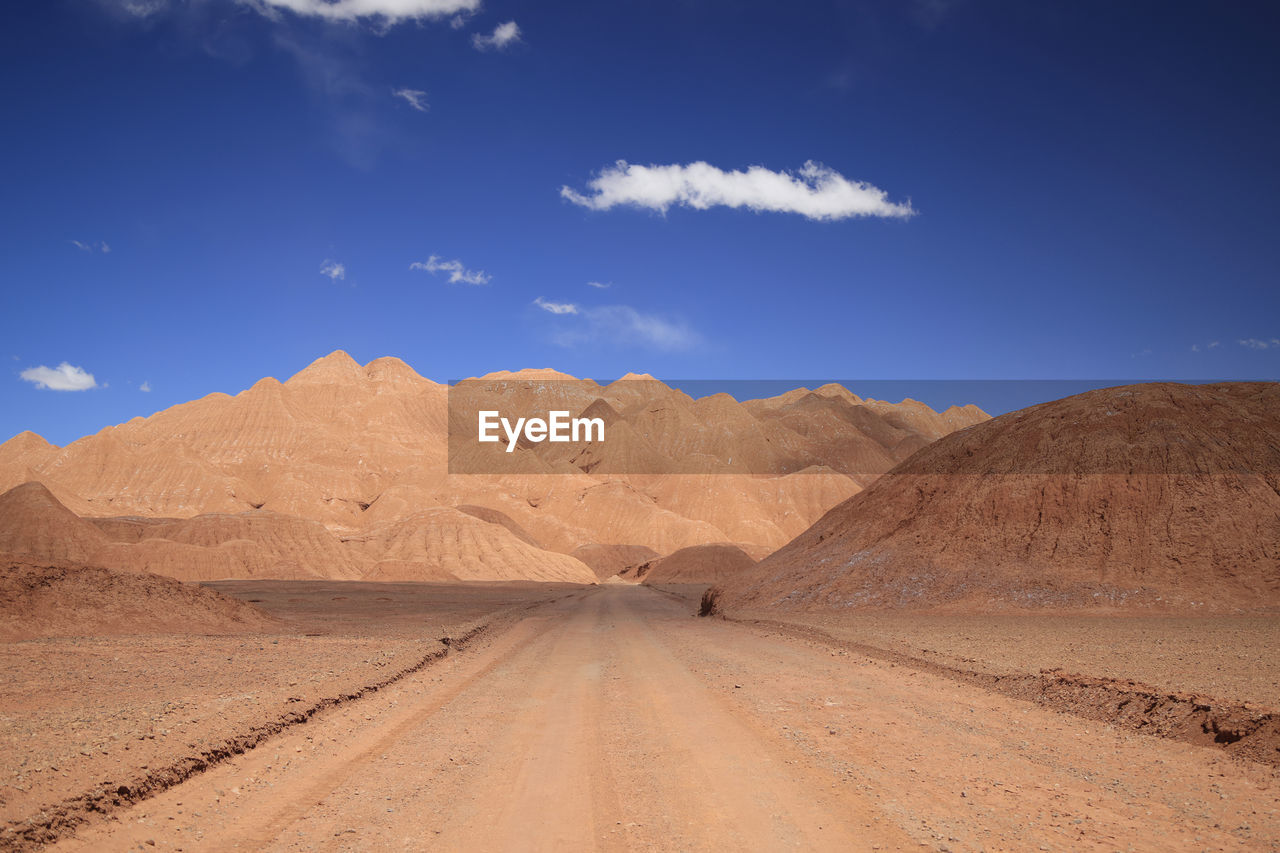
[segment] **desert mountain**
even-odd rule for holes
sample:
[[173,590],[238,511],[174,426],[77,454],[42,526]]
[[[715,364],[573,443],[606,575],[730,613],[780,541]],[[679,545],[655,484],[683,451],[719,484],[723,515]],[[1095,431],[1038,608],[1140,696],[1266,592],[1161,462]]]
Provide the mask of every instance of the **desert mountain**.
[[258,578],[356,580],[548,580],[582,583],[595,583],[594,573],[576,558],[543,550],[520,535],[500,512],[473,509],[469,512],[438,507],[342,540],[320,523],[259,509],[233,514],[205,514],[186,519],[126,517],[80,519],[39,483],[26,483],[0,496],[0,550],[40,564],[69,568],[91,566],[126,572],[159,574],[187,581]]
[[0,552],[23,555],[60,564],[83,564],[99,553],[110,543],[107,537],[92,524],[73,513],[57,500],[43,484],[28,481],[0,495]]
[[402,581],[447,579],[470,580],[529,580],[595,584],[596,576],[588,566],[573,557],[544,550],[522,538],[500,521],[486,521],[473,514],[446,506],[423,511],[394,522],[375,526],[346,540],[379,564],[373,579]]
[[714,584],[729,581],[755,565],[757,561],[736,545],[729,543],[714,543],[705,545],[691,546],[632,568],[625,573],[624,577],[631,576],[647,584],[658,584],[667,583]]
[[249,630],[268,630],[276,623],[249,603],[238,601],[209,589],[150,574],[129,573],[93,568],[43,565],[19,556],[0,554],[0,639],[9,641],[41,637],[171,632],[192,633],[225,633]]
[[572,555],[592,568],[598,580],[602,581],[619,574],[627,569],[650,561],[659,557],[658,553],[644,546],[608,544],[591,544],[580,546],[573,551]]
[[0,496],[0,550],[45,565],[76,567],[89,565],[131,572],[151,572],[190,581],[247,577],[356,579],[364,575],[369,567],[364,559],[347,548],[320,523],[264,511],[252,511],[231,515],[204,515],[186,519],[107,518],[89,519],[76,516],[40,483],[23,483]]
[[722,588],[721,603],[725,607],[815,609],[866,606],[1151,606],[1221,610],[1280,606],[1280,384],[1233,383],[1213,385],[1146,384],[1093,391],[1004,415],[944,437],[907,459],[863,492],[835,507],[801,536]]
[[[497,474],[466,464],[467,447],[449,457],[450,419],[474,426],[467,409],[491,399],[427,380],[397,358],[381,358],[362,366],[340,350],[318,360],[283,383],[268,377],[234,396],[217,393],[106,429],[60,449],[27,432],[0,446],[0,490],[37,480],[73,515],[92,520],[108,542],[101,565],[143,568],[184,577],[363,577],[371,574],[439,574],[459,562],[438,552],[463,545],[462,540],[434,540],[435,557],[426,559],[427,539],[409,532],[428,510],[454,509],[488,526],[477,527],[443,512],[429,517],[457,532],[493,537],[483,547],[472,537],[464,546],[494,559],[511,553],[506,538],[568,556],[578,547],[622,542],[664,554],[692,545],[735,541],[754,553],[776,549],[919,447],[949,430],[987,419],[973,407],[937,413],[918,403],[891,404],[865,400],[836,385],[741,404],[724,394],[696,400],[643,374],[602,385],[549,370],[502,372],[472,382],[498,383],[507,406],[542,412],[553,406],[607,420],[610,439],[604,444],[524,444],[502,461],[510,467]],[[463,572],[505,578],[509,568],[492,564]],[[76,547],[79,557],[102,546],[86,540]],[[405,553],[425,561],[404,566]],[[419,519],[393,534],[395,524]],[[377,541],[396,553],[377,553]]]

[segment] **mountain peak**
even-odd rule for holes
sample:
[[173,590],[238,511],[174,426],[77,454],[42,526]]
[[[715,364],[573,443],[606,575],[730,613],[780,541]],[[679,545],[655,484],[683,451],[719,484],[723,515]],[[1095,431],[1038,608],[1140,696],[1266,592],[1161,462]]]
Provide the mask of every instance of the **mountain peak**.
[[835,397],[839,397],[855,405],[861,404],[864,400],[839,383],[826,383],[813,391],[820,396]]
[[24,453],[50,451],[59,449],[39,435],[29,430],[18,433],[7,441],[0,444],[0,452],[9,453]]
[[384,356],[369,362],[364,368],[364,372],[367,377],[375,382],[396,385],[408,385],[429,382],[401,359],[390,356]]
[[41,560],[82,562],[88,560],[107,540],[93,525],[79,517],[58,500],[44,484],[33,480],[18,485],[0,495],[0,552],[23,555]]
[[574,381],[578,378],[551,368],[525,368],[515,371],[500,370],[486,374],[480,379],[491,380],[542,380],[546,381],[559,380]]
[[6,507],[17,504],[23,504],[53,507],[60,511],[65,510],[65,508],[45,485],[38,481],[32,480],[17,485],[0,495],[0,506]]
[[288,380],[290,384],[326,383],[326,384],[358,381],[363,378],[363,368],[344,350],[338,349],[323,357],[316,360]]

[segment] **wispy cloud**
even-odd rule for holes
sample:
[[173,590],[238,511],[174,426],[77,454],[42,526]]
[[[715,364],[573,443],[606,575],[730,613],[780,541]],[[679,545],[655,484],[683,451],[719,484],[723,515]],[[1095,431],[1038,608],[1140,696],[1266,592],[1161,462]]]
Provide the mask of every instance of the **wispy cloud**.
[[1238,340],[1239,345],[1248,349],[1255,350],[1265,350],[1274,347],[1280,347],[1280,339],[1271,339],[1267,340],[1254,338],[1247,338]]
[[353,167],[365,170],[373,168],[381,152],[396,141],[393,127],[384,120],[386,89],[369,83],[365,77],[358,41],[358,34],[342,31],[322,39],[298,27],[294,31],[279,31],[273,35],[274,45],[291,57],[305,87],[321,108],[318,113],[324,123],[324,137],[334,151]]
[[439,256],[433,254],[424,262],[414,262],[410,264],[410,270],[423,270],[433,274],[440,272],[449,273],[449,283],[462,283],[470,285],[486,285],[491,281],[491,277],[482,270],[468,270],[460,260],[443,261]]
[[288,12],[300,16],[347,22],[368,20],[385,25],[392,25],[409,20],[421,20],[450,17],[458,14],[476,12],[480,6],[480,0],[240,0],[245,4],[270,17],[278,17],[280,12]]
[[570,303],[559,303],[547,301],[539,296],[534,300],[533,304],[552,314],[561,315],[575,315],[579,313],[579,308],[576,304]]
[[497,25],[492,34],[487,35],[478,33],[473,35],[472,40],[473,46],[478,50],[503,50],[512,44],[521,40],[521,34],[519,26],[513,20]]
[[320,274],[328,277],[332,281],[345,280],[345,265],[336,261],[326,259],[322,264],[320,270]]
[[75,239],[68,241],[75,247],[83,251],[92,253],[94,252],[107,253],[111,253],[111,248],[105,241],[91,241],[87,243]]
[[393,91],[392,95],[404,100],[415,110],[421,112],[427,112],[430,108],[426,100],[427,93],[425,91],[406,88],[401,88]]
[[612,282],[608,282],[588,281],[587,286],[598,289],[607,289],[612,286]]
[[[313,18],[336,22],[366,22],[382,27],[389,27],[405,21],[418,21],[471,15],[481,7],[481,0],[236,0],[236,5],[247,7],[272,20],[281,20],[286,13],[306,18]],[[186,13],[204,3],[186,0],[97,0],[112,11],[118,11],[140,19],[152,18],[164,12]]]
[[166,10],[168,6],[168,0],[124,0],[120,4],[120,8],[125,12],[138,18],[146,18]]
[[55,368],[40,366],[26,369],[20,373],[20,378],[36,385],[37,388],[59,391],[82,391],[98,387],[94,376],[80,367],[71,365],[65,361]]
[[865,182],[851,180],[823,165],[809,161],[798,172],[772,171],[756,165],[744,171],[724,171],[701,161],[685,165],[636,165],[620,160],[589,182],[586,195],[563,185],[559,194],[569,202],[595,210],[607,210],[619,205],[646,208],[665,213],[673,204],[703,210],[713,207],[745,208],[758,212],[795,213],[814,220],[836,220],[854,217],[908,218],[916,213],[910,203],[892,203],[885,192]]
[[[316,112],[322,137],[349,165],[366,171],[373,168],[384,150],[411,145],[389,116],[387,93],[405,100],[414,110],[427,111],[426,93],[411,87],[391,87],[370,80],[368,31],[382,33],[402,23],[419,23],[438,19],[441,24],[458,17],[465,19],[481,7],[481,0],[216,0],[95,0],[113,15],[128,18],[141,28],[152,28],[162,21],[173,26],[176,34],[201,43],[207,53],[237,65],[248,61],[262,39],[261,27],[245,25],[263,16],[278,25],[268,28],[266,41],[292,58],[304,85],[322,108]],[[317,20],[335,25],[321,27],[298,25]],[[246,14],[227,14],[227,7],[252,10]]]
[[148,381],[143,381],[139,387],[139,391],[146,393],[150,393],[152,389]]
[[[586,344],[602,344],[612,346],[637,346],[670,351],[689,349],[701,343],[702,337],[684,322],[641,311],[626,305],[591,307],[546,303],[539,306],[551,313],[561,315],[560,326],[552,335],[552,341],[560,346],[571,347]],[[572,308],[572,311],[556,311],[546,306],[554,305],[558,308]]]

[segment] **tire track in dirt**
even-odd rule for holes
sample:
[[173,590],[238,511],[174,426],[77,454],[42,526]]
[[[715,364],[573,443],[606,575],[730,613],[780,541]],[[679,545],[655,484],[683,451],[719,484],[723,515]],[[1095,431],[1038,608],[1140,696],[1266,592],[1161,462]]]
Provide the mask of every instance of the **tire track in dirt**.
[[485,653],[486,661],[457,676],[448,685],[397,715],[393,721],[365,733],[339,750],[323,757],[314,763],[303,784],[293,789],[287,801],[274,801],[272,809],[255,809],[251,820],[228,834],[227,842],[234,848],[256,850],[266,848],[290,825],[305,818],[307,813],[347,780],[364,772],[370,761],[381,755],[410,732],[422,726],[444,707],[508,662],[511,657],[522,652],[530,641],[536,638],[536,623],[526,617],[501,635]]
[[[475,697],[475,704],[506,708],[505,725],[489,743],[469,787],[435,841],[440,849],[485,851],[590,849],[607,840],[606,830],[615,827],[622,814],[616,781],[600,744],[601,683],[610,666],[607,651],[600,642],[600,599],[594,599],[540,628],[537,644],[527,649],[519,662],[513,661],[505,680]],[[476,796],[477,790],[499,792],[499,796]]]
[[886,849],[910,849],[919,846],[858,791],[842,785],[722,699],[672,651],[673,631],[658,631],[656,626],[689,621],[669,600],[677,597],[663,590],[652,590],[665,598],[608,602],[618,628],[614,639],[619,659],[618,701],[612,703],[624,732],[630,775],[619,773],[627,788],[647,791],[649,803],[632,817],[630,849],[710,850],[747,849],[862,850],[877,845]]

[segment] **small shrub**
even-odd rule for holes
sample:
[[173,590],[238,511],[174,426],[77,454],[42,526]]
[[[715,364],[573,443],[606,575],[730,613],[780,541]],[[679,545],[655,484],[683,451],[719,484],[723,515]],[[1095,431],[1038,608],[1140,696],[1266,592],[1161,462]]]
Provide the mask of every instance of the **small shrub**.
[[718,588],[712,587],[706,590],[702,597],[698,616],[705,617],[715,615],[720,613],[720,604],[719,600],[721,592]]

